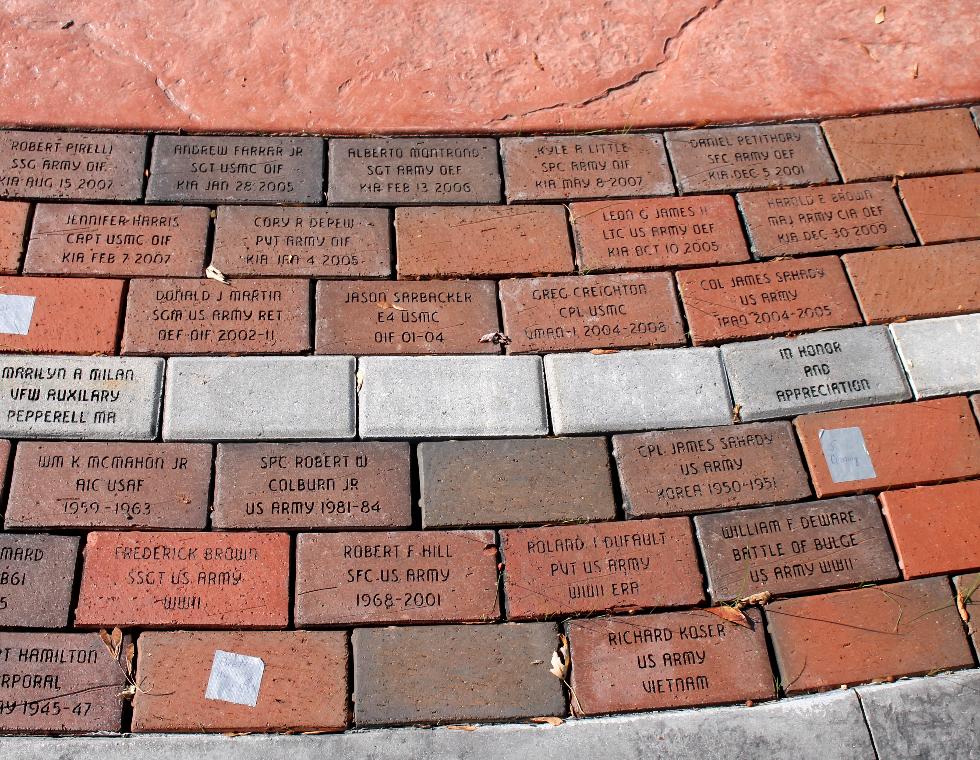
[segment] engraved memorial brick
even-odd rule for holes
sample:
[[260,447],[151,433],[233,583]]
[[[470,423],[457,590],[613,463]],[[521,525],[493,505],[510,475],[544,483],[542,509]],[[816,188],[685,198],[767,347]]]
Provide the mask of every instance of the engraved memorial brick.
[[296,542],[295,622],[302,627],[418,622],[486,622],[499,618],[498,599],[497,552],[494,531],[415,531],[301,534]]
[[163,380],[164,360],[156,358],[70,357],[16,355],[0,357],[0,377],[4,382],[0,400],[0,435],[22,438],[113,439],[146,440],[156,437]]
[[18,202],[0,202],[0,274],[16,274],[19,267],[23,250],[30,204]]
[[81,628],[141,627],[146,628],[285,628],[288,622],[290,537],[281,533],[234,533],[92,532],[87,535],[80,593],[74,623]]
[[436,354],[499,353],[499,345],[482,337],[499,332],[496,284],[490,281],[451,280],[415,282],[403,281],[321,281],[316,286],[316,353],[368,355],[387,354]]
[[803,255],[813,253],[912,244],[916,241],[895,191],[887,181],[861,184],[742,193],[738,194],[738,203],[745,219],[753,253],[760,258]]
[[411,525],[410,446],[406,442],[318,443],[219,444],[216,457],[213,526],[220,529],[346,529],[404,527]]
[[110,280],[34,277],[0,277],[0,352],[95,354],[112,354],[116,350],[124,281]]
[[671,195],[674,190],[662,136],[658,134],[612,134],[600,135],[505,137],[500,142],[507,199],[511,202],[660,195]]
[[607,447],[602,438],[548,438],[532,439],[425,442],[418,445],[422,524],[426,528],[465,527],[532,524],[569,521],[614,519],[615,506]]
[[500,295],[508,353],[519,353],[591,349],[595,348],[676,346],[685,344],[685,331],[671,275],[667,273],[622,273],[600,275],[502,280],[500,284]]
[[608,201],[579,202],[570,204],[570,216],[576,247],[577,265],[582,272],[591,272],[626,269],[647,269],[728,263],[748,260],[749,256],[734,200],[729,195],[714,195],[695,198],[666,198]]
[[571,691],[576,695],[577,705],[585,715],[717,704],[772,698],[775,693],[760,613],[753,608],[745,612],[753,628],[736,625],[705,610],[660,613],[651,615],[575,620],[566,624],[572,657]]
[[735,403],[740,407],[741,419],[746,421],[788,416],[831,409],[904,400],[912,395],[884,325],[828,331],[796,337],[723,345],[721,350]]
[[165,209],[133,205],[37,204],[24,265],[25,273],[94,276],[159,277],[201,277],[203,273],[210,212],[206,207],[173,207]]
[[702,580],[690,523],[687,519],[669,518],[635,521],[501,530],[501,550],[503,559],[507,617],[516,620],[624,609],[694,605],[703,600]]
[[[73,536],[37,535],[16,535],[5,533],[0,535],[0,627],[27,628],[63,628],[68,624],[79,539]],[[1,634],[0,641],[7,635]]]
[[570,273],[574,268],[565,212],[563,206],[480,206],[401,208],[394,210],[397,243],[398,275],[403,278],[426,277],[479,277],[547,273]]
[[879,508],[873,496],[856,496],[699,516],[693,518],[708,576],[708,590],[714,602],[743,598],[764,592],[779,595],[895,579],[898,571]]
[[837,181],[837,174],[818,126],[811,124],[782,124],[689,130],[666,133],[665,138],[679,188],[684,193],[707,192],[803,185]]
[[492,138],[445,138],[439,137],[407,138],[338,138],[329,140],[329,168],[328,197],[330,204],[393,205],[463,203],[495,203],[500,201],[500,178],[496,140]]
[[97,633],[5,633],[0,638],[0,718],[0,733],[75,734],[103,731],[116,733],[121,729],[122,693],[126,686],[126,654],[130,638],[124,637],[115,658]]
[[7,530],[31,528],[205,529],[208,511],[212,447],[208,444],[57,442],[34,443],[22,442],[18,445],[4,525]]
[[68,132],[2,131],[0,135],[0,198],[20,198],[94,200],[135,200],[142,197],[147,139],[146,135]]
[[389,211],[382,209],[219,206],[215,220],[215,235],[211,263],[226,275],[304,277],[385,277],[391,274]]
[[121,351],[125,354],[286,354],[303,352],[310,347],[310,286],[307,280],[285,279],[237,279],[228,284],[209,279],[147,279],[132,281],[129,286],[125,327]]
[[614,436],[612,440],[623,493],[623,506],[628,516],[636,517],[686,514],[797,500],[811,496],[806,472],[800,457],[790,423],[779,421],[653,432]]
[[259,203],[317,203],[323,201],[323,140],[318,137],[290,136],[229,136],[157,135],[154,140],[146,198],[148,202]]
[[681,271],[676,274],[693,342],[697,345],[862,324],[861,316],[839,258],[834,255],[797,261],[780,261]]

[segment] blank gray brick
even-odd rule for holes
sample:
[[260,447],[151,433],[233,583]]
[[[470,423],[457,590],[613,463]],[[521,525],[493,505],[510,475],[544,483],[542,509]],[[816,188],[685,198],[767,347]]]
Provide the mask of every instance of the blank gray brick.
[[597,355],[589,353],[552,354],[545,357],[545,366],[553,426],[556,434],[611,432],[729,424],[732,420],[732,407],[719,352],[715,347],[625,351],[614,354]]
[[354,387],[354,357],[304,357],[253,357],[175,358],[168,361],[164,410],[163,437],[168,440],[304,439],[354,438],[356,401]]
[[359,359],[358,375],[363,381],[359,394],[359,433],[365,438],[512,437],[546,435],[549,430],[540,357],[534,356],[445,356],[441,357],[368,357]]
[[885,326],[871,326],[813,333],[793,338],[784,338],[725,345],[721,349],[734,401],[740,408],[740,418],[745,421],[791,416],[806,413],[904,400],[912,396]]
[[969,392],[980,390],[980,314],[964,315],[892,324],[890,328],[900,357],[910,380],[916,399]]
[[0,357],[0,377],[4,378],[0,399],[0,436],[19,438],[44,438],[110,440],[147,440],[155,438],[158,429],[164,360],[156,358],[79,357],[11,355]]

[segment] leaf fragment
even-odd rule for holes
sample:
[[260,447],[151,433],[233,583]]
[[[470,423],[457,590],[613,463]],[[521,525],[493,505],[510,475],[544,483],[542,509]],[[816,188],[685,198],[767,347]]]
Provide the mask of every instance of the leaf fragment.
[[594,355],[600,355],[615,354],[620,352],[614,349],[601,349],[597,348],[591,350],[590,353]]
[[451,730],[457,730],[470,732],[478,729],[478,726],[474,725],[449,725],[444,728]]
[[212,264],[209,264],[205,272],[207,278],[217,281],[223,284],[230,284],[228,278],[216,267]]
[[511,343],[511,339],[506,335],[500,332],[494,332],[485,334],[479,338],[479,343],[490,343],[496,345],[507,345]]
[[551,659],[551,667],[549,672],[560,680],[565,681],[568,671],[570,662],[568,640],[564,634],[559,635],[560,642],[559,646],[553,653]]
[[874,23],[877,25],[884,23],[886,16],[886,6],[882,5],[877,12],[874,18]]
[[546,724],[555,727],[562,725],[565,721],[563,719],[555,716],[546,716],[542,717],[535,717],[530,719],[531,723]]
[[706,608],[705,611],[715,615],[727,621],[744,628],[753,629],[754,625],[752,622],[741,610],[731,606],[723,605],[721,606]]

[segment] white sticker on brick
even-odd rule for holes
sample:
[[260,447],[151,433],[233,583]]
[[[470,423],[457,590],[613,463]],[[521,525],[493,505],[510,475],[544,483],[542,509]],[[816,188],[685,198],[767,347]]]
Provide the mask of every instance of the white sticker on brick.
[[30,329],[36,298],[36,296],[0,294],[0,334],[27,335]]
[[819,439],[827,466],[834,483],[850,482],[875,478],[876,474],[860,428],[856,427],[834,429],[820,429]]
[[265,665],[261,658],[223,651],[216,649],[205,695],[206,699],[214,700],[255,707],[257,702]]

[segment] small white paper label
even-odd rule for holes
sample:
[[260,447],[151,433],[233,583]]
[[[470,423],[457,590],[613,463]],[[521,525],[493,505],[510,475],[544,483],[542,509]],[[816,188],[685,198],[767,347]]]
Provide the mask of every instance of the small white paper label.
[[255,707],[257,702],[264,670],[264,661],[260,658],[215,649],[214,657],[205,695],[206,699],[214,700]]
[[848,482],[875,478],[876,474],[860,428],[821,429],[818,434],[825,460],[834,483]]
[[0,334],[27,335],[30,329],[36,296],[0,294]]

